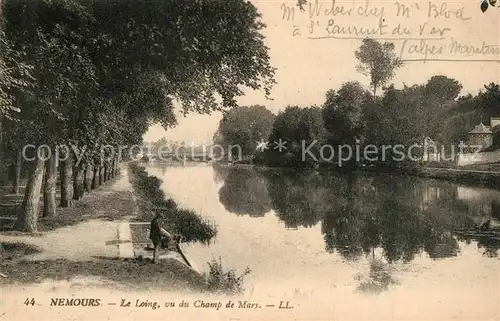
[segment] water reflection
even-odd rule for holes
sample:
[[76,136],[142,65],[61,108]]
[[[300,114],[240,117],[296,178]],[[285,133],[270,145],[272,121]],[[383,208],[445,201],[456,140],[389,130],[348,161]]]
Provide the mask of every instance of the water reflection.
[[243,168],[231,168],[229,171],[223,168],[215,171],[215,177],[216,181],[224,177],[224,185],[219,191],[219,199],[227,211],[240,215],[248,215],[254,217],[259,217],[263,216],[272,209],[271,202],[267,189],[267,185],[264,176],[256,172]]
[[316,225],[321,219],[324,213],[329,207],[326,201],[328,199],[327,190],[318,188],[313,192],[308,192],[308,187],[314,176],[300,173],[284,173],[280,175],[275,172],[264,172],[273,208],[280,220],[284,222],[286,227],[291,228],[296,228],[300,226],[309,227]]
[[425,253],[432,259],[441,259],[457,256],[460,251],[459,242],[475,240],[487,256],[493,257],[498,256],[500,240],[480,234],[463,232],[478,229],[474,228],[487,218],[498,224],[500,192],[486,189],[471,189],[446,182],[412,177],[381,175],[372,176],[363,174],[337,175],[316,172],[300,173],[272,170],[214,166],[215,177],[225,182],[219,191],[219,200],[227,210],[238,215],[263,216],[272,210],[287,228],[308,228],[320,224],[327,253],[338,253],[347,261],[355,261],[381,248],[382,257],[387,263],[412,261],[418,254]]
[[382,292],[388,290],[389,286],[394,284],[398,284],[398,282],[391,274],[393,269],[390,265],[386,263],[381,260],[373,258],[370,262],[369,272],[367,276],[362,275],[358,275],[356,278],[361,282],[357,287],[358,291],[371,294],[377,294]]

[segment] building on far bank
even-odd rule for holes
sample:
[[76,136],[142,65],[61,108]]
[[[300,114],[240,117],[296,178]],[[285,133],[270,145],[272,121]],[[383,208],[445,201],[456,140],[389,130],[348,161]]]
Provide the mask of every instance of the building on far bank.
[[477,146],[482,146],[481,149],[487,149],[493,146],[494,147],[500,148],[500,117],[490,117],[490,126],[484,125],[482,122],[474,127],[467,135],[467,144],[470,146],[474,145]]
[[500,117],[491,117],[490,120],[491,129],[493,134],[493,145],[499,148],[500,148]]
[[489,148],[493,145],[493,133],[490,126],[486,126],[482,122],[473,128],[467,135],[467,145],[474,148],[476,146],[481,146],[480,148],[481,150]]
[[[484,125],[482,122],[474,127],[467,135],[466,145],[469,145],[465,149],[465,153],[458,154],[456,160],[456,165],[461,166],[475,164],[483,164],[496,163],[500,162],[500,117],[490,117],[490,126]],[[473,153],[478,150],[476,146],[480,146],[480,153]]]

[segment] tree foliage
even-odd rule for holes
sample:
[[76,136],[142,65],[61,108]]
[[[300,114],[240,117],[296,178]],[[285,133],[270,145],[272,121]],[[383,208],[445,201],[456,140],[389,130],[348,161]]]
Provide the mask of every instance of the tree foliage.
[[459,95],[463,87],[457,80],[447,77],[443,75],[436,75],[431,77],[425,86],[425,92],[426,98],[430,100],[434,100],[438,103],[443,104],[454,101]]
[[369,38],[363,40],[361,47],[355,52],[355,57],[359,60],[359,64],[357,66],[357,70],[366,76],[370,76],[370,84],[372,88],[373,95],[376,97],[377,89],[386,84],[392,79],[397,69],[402,66],[403,62],[398,58],[394,52],[395,47],[393,43],[388,42],[382,43],[376,40]]
[[271,131],[275,116],[274,114],[263,106],[257,105],[248,107],[244,106],[235,108],[224,115],[219,124],[216,135],[216,143],[220,144],[225,148],[230,145],[240,145],[243,155],[251,155],[256,153],[258,142],[267,140]]
[[[98,46],[113,63],[122,66],[136,66],[144,70],[153,70],[163,73],[166,82],[165,87],[166,93],[180,100],[184,111],[208,112],[237,105],[235,99],[242,94],[241,86],[264,90],[268,95],[274,80],[274,71],[269,62],[268,49],[260,32],[266,26],[260,20],[260,15],[252,4],[243,0],[215,1],[193,1],[180,3],[176,0],[158,1],[141,1],[129,0],[114,2],[101,0],[90,2],[90,7],[96,19],[95,30],[99,33]],[[216,97],[221,97],[222,105],[217,102]]]
[[[268,164],[297,167],[307,167],[315,164],[314,159],[310,157],[303,159],[302,154],[303,146],[307,146],[314,144],[311,149],[312,153],[317,155],[319,149],[325,138],[325,132],[321,109],[316,106],[301,108],[297,106],[288,106],[285,110],[277,115],[269,139],[271,146],[265,153],[265,159]],[[282,143],[285,149],[274,148],[276,143]]]
[[361,139],[363,131],[363,108],[371,99],[369,93],[363,88],[359,82],[348,82],[343,84],[337,92],[334,90],[329,90],[326,95],[326,100],[323,106],[322,111],[325,129],[329,132],[329,141],[334,144],[353,143],[357,139]]
[[32,79],[30,74],[31,66],[25,63],[20,60],[20,54],[12,50],[10,42],[6,38],[3,29],[0,29],[0,118],[14,118],[17,113],[20,109],[16,105],[14,92],[17,90],[26,90]]
[[[181,103],[183,112],[209,113],[214,110],[224,110],[235,106],[237,97],[243,95],[243,87],[262,90],[268,95],[274,82],[274,71],[269,62],[268,49],[260,32],[265,26],[260,19],[260,15],[252,4],[242,0],[180,2],[176,0],[155,1],[59,0],[6,0],[1,3],[5,34],[0,45],[0,72],[3,77],[0,84],[0,106],[11,106],[15,103],[20,110],[16,120],[19,124],[16,130],[20,145],[28,143],[55,145],[68,144],[87,147],[83,166],[111,168],[114,155],[108,151],[104,156],[108,159],[103,163],[99,152],[102,145],[132,145],[142,142],[142,136],[151,124],[158,123],[167,128],[175,126],[174,99]],[[32,66],[33,91],[11,91],[11,87],[22,84],[23,66]],[[19,69],[9,69],[5,56],[17,58]],[[40,192],[32,188],[30,197],[37,198]],[[75,167],[73,172],[78,174],[82,167]],[[28,216],[37,215],[30,210]]]
[[[484,118],[495,117],[500,117],[500,85],[495,83],[491,83],[484,86],[484,89],[480,91],[477,97],[479,107]],[[487,122],[487,120],[484,121]]]

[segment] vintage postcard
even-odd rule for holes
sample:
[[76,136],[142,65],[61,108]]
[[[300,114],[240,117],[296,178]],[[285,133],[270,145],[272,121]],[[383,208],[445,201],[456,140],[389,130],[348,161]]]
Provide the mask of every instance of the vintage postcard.
[[0,320],[440,320],[500,320],[500,3],[495,0],[428,1],[414,0],[0,0]]

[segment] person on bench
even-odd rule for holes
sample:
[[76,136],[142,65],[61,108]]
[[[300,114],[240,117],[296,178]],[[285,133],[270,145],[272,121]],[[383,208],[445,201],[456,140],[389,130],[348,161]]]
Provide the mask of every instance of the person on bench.
[[172,235],[166,231],[163,227],[164,223],[164,218],[161,213],[158,212],[151,222],[150,229],[150,238],[153,244],[154,248],[153,263],[157,262],[159,258],[159,253],[161,249],[168,248],[169,243],[172,238]]

